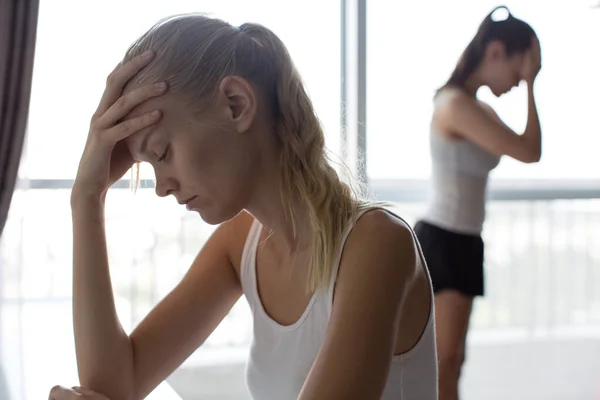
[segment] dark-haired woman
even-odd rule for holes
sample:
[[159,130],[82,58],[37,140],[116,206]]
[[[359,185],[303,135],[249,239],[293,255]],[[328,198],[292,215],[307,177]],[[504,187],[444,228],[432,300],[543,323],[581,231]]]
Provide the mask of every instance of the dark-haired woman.
[[[498,164],[501,156],[506,155],[525,163],[534,163],[541,159],[541,130],[535,103],[533,86],[541,65],[539,41],[533,29],[526,23],[512,16],[506,7],[500,7],[493,10],[482,22],[475,36],[467,47],[446,84],[441,87],[434,98],[434,111],[431,123],[430,146],[432,161],[432,174],[430,196],[426,213],[415,228],[431,273],[435,294],[437,348],[439,361],[439,400],[458,400],[458,381],[465,354],[465,345],[473,298],[484,294],[484,279],[483,274],[484,246],[481,236],[485,213],[485,200],[488,175]],[[486,86],[498,97],[509,91],[523,80],[527,83],[528,107],[527,123],[523,134],[516,133],[504,124],[490,106],[478,100],[476,96],[479,88]],[[503,20],[493,18],[500,8],[509,13]]]

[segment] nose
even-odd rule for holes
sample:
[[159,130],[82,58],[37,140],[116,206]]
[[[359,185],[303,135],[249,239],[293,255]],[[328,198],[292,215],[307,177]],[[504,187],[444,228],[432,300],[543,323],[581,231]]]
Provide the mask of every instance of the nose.
[[156,185],[155,189],[156,193],[159,197],[165,197],[171,194],[177,190],[177,183],[174,178],[166,177],[160,177],[156,174]]

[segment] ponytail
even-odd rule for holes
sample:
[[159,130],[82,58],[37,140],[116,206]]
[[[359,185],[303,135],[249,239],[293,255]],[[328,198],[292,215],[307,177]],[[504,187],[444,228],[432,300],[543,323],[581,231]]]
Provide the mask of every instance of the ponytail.
[[261,47],[259,53],[265,55],[261,58],[266,63],[273,62],[272,67],[264,65],[262,71],[272,71],[274,82],[276,132],[281,145],[281,188],[280,197],[286,211],[286,216],[291,223],[295,239],[297,234],[297,216],[295,212],[298,202],[306,208],[312,234],[312,253],[309,266],[307,290],[312,291],[327,287],[330,280],[335,255],[349,221],[356,215],[359,205],[350,187],[342,182],[328,161],[323,130],[300,76],[295,68],[288,52],[281,40],[268,29],[256,24],[245,24],[239,27],[242,34],[248,35]]
[[[488,43],[493,40],[501,40],[506,46],[506,50],[508,55],[519,51],[523,51],[530,46],[533,31],[529,25],[513,16],[507,6],[502,5],[493,9],[484,19],[480,25],[475,36],[466,47],[459,60],[449,79],[438,91],[448,86],[454,86],[463,88],[471,75],[480,65],[486,50]],[[500,10],[505,10],[507,14],[505,18],[499,19],[493,17]]]

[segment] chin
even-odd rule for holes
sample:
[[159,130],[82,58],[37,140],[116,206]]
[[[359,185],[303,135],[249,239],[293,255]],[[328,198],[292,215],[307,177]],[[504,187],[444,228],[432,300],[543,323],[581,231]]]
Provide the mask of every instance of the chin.
[[227,209],[212,207],[207,207],[205,208],[192,210],[198,213],[204,222],[208,224],[213,226],[221,224],[228,221],[232,219],[239,214],[241,210],[237,210]]
[[504,89],[500,90],[495,90],[491,92],[495,95],[495,97],[499,98],[506,94],[511,90],[509,89]]

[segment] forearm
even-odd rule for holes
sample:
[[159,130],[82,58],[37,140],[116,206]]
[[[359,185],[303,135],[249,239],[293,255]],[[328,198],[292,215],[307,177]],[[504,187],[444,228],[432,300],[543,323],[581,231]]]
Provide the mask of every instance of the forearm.
[[73,303],[76,352],[80,383],[84,386],[107,395],[112,400],[129,399],[133,390],[133,355],[131,342],[118,321],[110,278],[104,220],[104,201],[80,199],[72,202],[73,232]]
[[533,83],[528,83],[527,87],[528,103],[528,114],[526,126],[524,134],[522,136],[526,143],[534,161],[538,161],[541,157],[542,148],[541,129],[534,93]]

